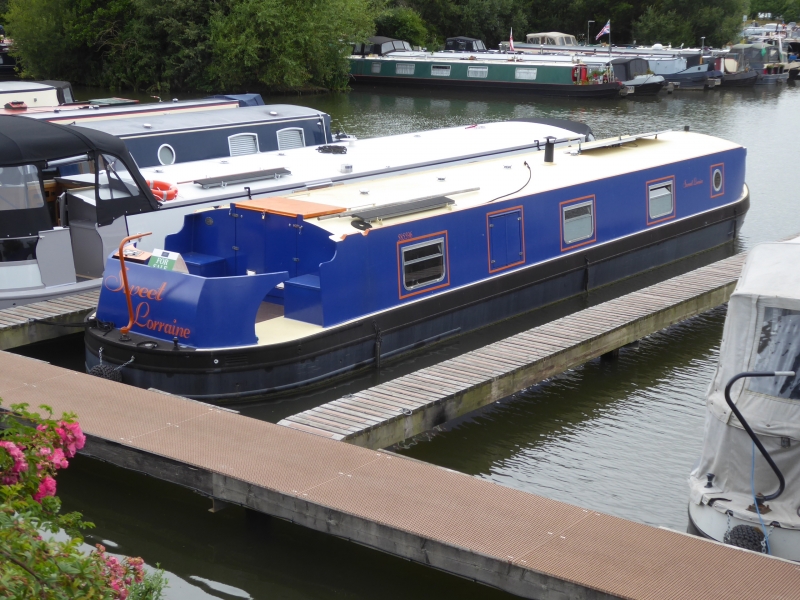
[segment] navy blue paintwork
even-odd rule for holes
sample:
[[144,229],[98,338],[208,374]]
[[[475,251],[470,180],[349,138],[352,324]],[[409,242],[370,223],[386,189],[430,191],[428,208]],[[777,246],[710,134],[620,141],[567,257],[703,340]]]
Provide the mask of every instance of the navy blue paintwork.
[[278,150],[277,132],[282,129],[291,128],[303,128],[306,147],[331,143],[330,126],[330,118],[327,114],[321,113],[325,124],[324,128],[318,125],[319,117],[306,117],[283,122],[269,122],[204,129],[194,129],[185,131],[157,133],[146,137],[139,135],[120,135],[140,168],[159,166],[158,151],[162,145],[167,144],[173,148],[177,163],[204,160],[230,156],[228,137],[234,135],[244,133],[257,133],[260,152],[274,151]]
[[[744,187],[746,149],[739,149],[592,182],[401,224],[370,230],[368,234],[348,236],[344,242],[338,244],[335,260],[320,265],[324,323],[328,326],[391,307],[431,293],[440,293],[490,277],[502,277],[505,273],[588,247],[629,235],[736,201],[741,197]],[[447,231],[447,252],[449,268],[449,283],[447,287],[400,298],[402,292],[398,276],[398,236],[411,232],[411,239],[399,244],[412,244],[424,236]],[[525,226],[524,239],[525,263],[497,273],[490,273],[487,236],[487,213],[521,205]],[[596,235],[594,242],[567,244],[561,234],[561,203],[582,200],[593,196],[595,207]],[[662,219],[650,220],[647,210],[648,182],[675,177],[675,213]],[[724,192],[716,197],[711,184],[711,167],[716,164],[725,164]]]

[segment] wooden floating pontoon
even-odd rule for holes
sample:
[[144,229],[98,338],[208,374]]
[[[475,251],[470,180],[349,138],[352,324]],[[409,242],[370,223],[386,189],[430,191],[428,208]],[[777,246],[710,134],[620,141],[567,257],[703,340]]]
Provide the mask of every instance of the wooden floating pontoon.
[[73,333],[81,332],[81,328],[64,327],[63,324],[79,322],[97,307],[99,289],[80,294],[70,295],[49,300],[0,310],[0,349],[9,349]]
[[372,449],[385,448],[584,363],[674,324],[725,303],[732,293],[740,274],[745,254],[741,254],[570,315],[454,358],[284,419],[278,424]]

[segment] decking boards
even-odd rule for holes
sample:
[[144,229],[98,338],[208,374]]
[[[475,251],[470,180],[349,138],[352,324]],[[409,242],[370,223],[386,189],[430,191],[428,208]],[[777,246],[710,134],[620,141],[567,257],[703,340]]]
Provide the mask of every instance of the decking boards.
[[96,308],[99,296],[99,289],[86,292],[60,297],[45,301],[0,310],[0,350],[18,347],[44,340],[51,339],[82,331],[79,327],[62,327],[58,323],[77,323]]
[[[5,407],[15,403],[51,406],[57,415],[64,411],[75,412],[88,438],[83,454],[190,488],[218,501],[237,504],[526,597],[544,600],[625,598],[635,600],[728,600],[732,598],[786,599],[796,597],[800,584],[800,569],[796,564],[664,529],[655,528],[581,508],[382,451],[375,451],[254,419],[202,403],[115,383],[0,351],[0,396]],[[359,397],[379,413],[396,405],[369,391]]]
[[[454,358],[282,420],[279,424],[373,449],[386,448],[469,412],[677,323],[727,302],[736,285],[746,254],[742,253],[699,269],[575,313]],[[381,402],[391,414],[380,416],[365,411],[362,404],[365,398]],[[326,419],[309,422],[312,416],[326,414]],[[369,421],[359,427],[357,416]],[[341,427],[342,419],[348,422],[347,428]]]

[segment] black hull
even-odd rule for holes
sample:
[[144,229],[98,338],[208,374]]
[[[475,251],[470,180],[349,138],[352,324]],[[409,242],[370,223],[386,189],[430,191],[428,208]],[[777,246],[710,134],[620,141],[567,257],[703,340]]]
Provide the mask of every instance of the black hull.
[[758,77],[758,73],[754,71],[745,72],[723,75],[722,82],[722,87],[745,87],[754,86]]
[[85,335],[87,369],[99,363],[98,350],[103,347],[103,362],[115,365],[126,363],[134,356],[133,364],[122,368],[122,381],[128,384],[210,401],[233,401],[247,397],[273,395],[377,363],[376,354],[384,359],[406,354],[432,342],[480,328],[699,253],[732,241],[739,230],[749,206],[749,194],[736,203],[615,241],[526,268],[477,284],[342,325],[301,340],[274,345],[215,351],[148,349],[136,345],[151,339],[131,333],[131,342],[119,342],[119,330],[103,331],[90,323]]
[[663,75],[666,81],[677,85],[676,89],[691,90],[701,90],[709,87],[709,79],[707,73],[701,73],[681,74],[677,74]]
[[622,87],[617,83],[608,83],[592,85],[554,84],[517,83],[498,81],[463,81],[405,77],[401,78],[376,76],[350,75],[354,83],[365,84],[401,86],[468,88],[487,90],[511,91],[549,97],[593,98],[602,99],[619,97]]
[[666,85],[666,81],[662,82],[650,83],[634,86],[634,92],[626,97],[633,99],[644,96],[656,96]]

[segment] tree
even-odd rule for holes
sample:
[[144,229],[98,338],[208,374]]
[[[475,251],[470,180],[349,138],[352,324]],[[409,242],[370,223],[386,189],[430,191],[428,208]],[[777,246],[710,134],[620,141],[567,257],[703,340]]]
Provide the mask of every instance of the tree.
[[217,11],[211,18],[211,41],[214,59],[209,69],[215,80],[225,89],[245,89],[250,86],[266,86],[278,89],[289,89],[312,85],[335,89],[345,88],[348,82],[349,65],[348,60],[352,43],[365,41],[373,33],[375,13],[371,4],[366,0],[328,0],[322,3],[311,0],[237,0],[228,11]]
[[742,15],[747,14],[747,0],[703,0],[699,3],[688,0],[662,0],[648,8],[646,12],[633,24],[637,40],[650,43],[657,41],[679,45],[683,43],[689,46],[699,46],[702,37],[706,37],[706,44],[720,46],[732,41],[736,41],[741,28]]
[[389,37],[404,40],[415,46],[426,46],[430,40],[428,30],[419,14],[411,8],[405,7],[396,7],[383,12],[375,19],[376,35]]
[[[52,410],[45,406],[39,407],[48,413],[44,418],[27,410],[27,405],[11,405],[11,412],[0,413],[0,539],[0,597],[10,600],[70,600],[74,599],[143,600],[158,600],[165,585],[161,571],[146,577],[141,558],[127,558],[122,561],[107,554],[101,544],[91,553],[84,553],[79,546],[84,542],[79,530],[93,526],[83,521],[79,513],[60,514],[61,504],[56,495],[56,472],[68,466],[70,460],[85,444],[85,437],[73,415],[63,415],[61,419],[52,419]],[[59,541],[52,536],[65,532],[66,540]]]

